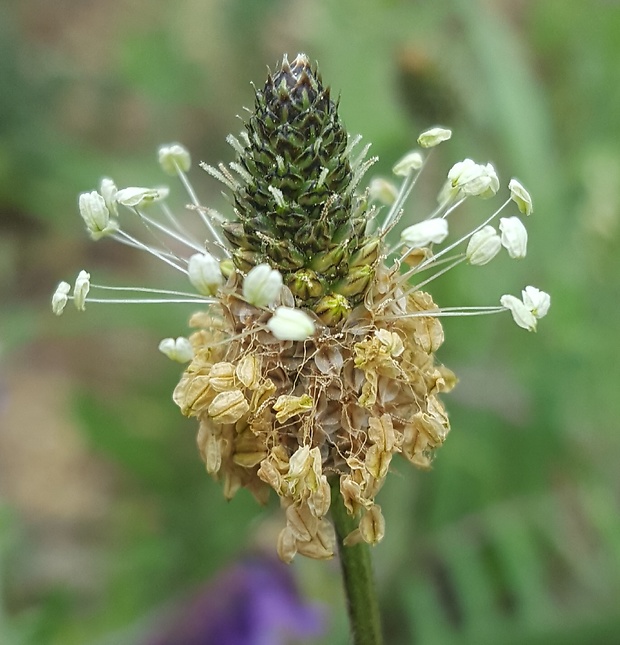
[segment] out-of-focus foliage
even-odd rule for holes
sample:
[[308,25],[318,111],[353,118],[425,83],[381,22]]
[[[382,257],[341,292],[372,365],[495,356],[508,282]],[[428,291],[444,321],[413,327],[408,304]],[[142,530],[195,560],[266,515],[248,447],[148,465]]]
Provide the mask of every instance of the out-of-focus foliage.
[[[160,285],[168,281],[151,262],[105,241],[94,245],[83,232],[76,208],[77,192],[95,188],[101,176],[110,175],[121,185],[160,184],[155,158],[157,144],[180,140],[197,160],[231,160],[224,135],[240,128],[235,115],[253,100],[249,82],[262,83],[266,68],[285,53],[304,51],[320,62],[324,78],[341,96],[341,113],[351,133],[361,133],[381,158],[375,169],[385,175],[422,129],[439,121],[454,128],[454,139],[438,149],[407,212],[426,212],[450,164],[466,156],[493,162],[505,184],[515,173],[535,197],[535,212],[528,222],[531,252],[524,263],[496,260],[491,271],[471,266],[451,273],[432,287],[439,304],[494,304],[500,295],[533,283],[551,293],[554,305],[535,336],[526,334],[505,317],[448,320],[441,358],[460,375],[460,385],[447,400],[453,430],[429,474],[398,462],[379,498],[388,521],[388,536],[374,552],[389,642],[451,645],[495,643],[616,643],[620,625],[619,412],[620,178],[620,4],[611,0],[557,0],[413,2],[402,0],[202,0],[107,2],[23,0],[0,8],[0,493],[0,642],[21,645],[140,644],[165,606],[249,548],[274,544],[273,507],[261,509],[244,493],[228,504],[204,472],[194,447],[194,427],[182,419],[169,398],[179,371],[155,351],[160,337],[184,334],[189,308],[89,308],[85,314],[55,319],[47,307],[54,285],[87,265],[99,283]],[[293,568],[307,596],[329,602],[333,616],[325,643],[348,642],[336,566],[299,560]],[[204,202],[226,211],[217,183],[196,169],[191,174]]]

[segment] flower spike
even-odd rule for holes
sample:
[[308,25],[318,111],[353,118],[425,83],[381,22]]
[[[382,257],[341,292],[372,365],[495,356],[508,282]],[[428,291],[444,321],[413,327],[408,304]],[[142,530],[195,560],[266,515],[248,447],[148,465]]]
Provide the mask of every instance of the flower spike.
[[[527,285],[519,297],[505,294],[496,306],[438,306],[427,289],[435,281],[462,263],[484,267],[505,247],[512,259],[526,256],[527,232],[519,217],[502,216],[513,201],[524,216],[532,212],[532,199],[517,179],[510,180],[506,202],[467,226],[466,216],[456,212],[468,197],[492,198],[501,188],[494,166],[465,159],[451,166],[435,209],[425,217],[413,217],[407,203],[433,147],[451,138],[450,129],[432,127],[417,138],[422,151],[409,152],[393,166],[395,183],[374,179],[367,190],[359,187],[375,160],[357,137],[348,135],[338,111],[338,103],[306,55],[283,59],[256,94],[241,135],[226,138],[235,156],[229,164],[200,165],[229,191],[233,207],[224,215],[202,205],[189,177],[190,151],[177,142],[158,148],[160,170],[176,178],[186,193],[185,221],[168,203],[168,188],[130,187],[118,189],[112,179],[104,179],[97,190],[80,195],[79,212],[92,239],[109,237],[160,260],[190,283],[195,291],[140,287],[114,287],[92,284],[86,270],[79,273],[74,288],[62,281],[52,297],[52,312],[60,316],[70,299],[81,312],[88,303],[190,304],[192,336],[164,338],[158,349],[171,359],[187,365],[172,395],[182,414],[196,419],[198,447],[208,473],[221,482],[227,499],[245,487],[263,504],[272,490],[286,508],[276,550],[287,563],[297,554],[317,559],[333,558],[337,540],[329,510],[348,520],[344,545],[380,542],[389,524],[376,500],[397,453],[420,469],[428,469],[451,428],[441,397],[455,386],[456,376],[434,356],[445,340],[441,318],[511,313],[516,325],[533,332],[550,307],[550,294]],[[129,228],[136,220],[149,236],[143,241]],[[391,233],[400,224],[400,237]]]

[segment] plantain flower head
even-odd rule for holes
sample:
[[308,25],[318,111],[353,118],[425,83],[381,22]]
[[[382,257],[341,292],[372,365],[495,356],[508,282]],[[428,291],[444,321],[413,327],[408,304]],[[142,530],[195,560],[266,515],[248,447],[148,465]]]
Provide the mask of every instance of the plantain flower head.
[[[412,219],[405,204],[435,147],[451,138],[451,131],[437,126],[421,134],[418,149],[404,155],[394,167],[395,178],[375,180],[368,191],[361,188],[364,176],[376,159],[367,157],[368,148],[346,132],[328,88],[306,56],[300,53],[291,63],[286,57],[256,94],[254,106],[240,135],[227,137],[236,158],[227,165],[200,165],[229,190],[233,206],[226,216],[202,205],[187,176],[192,158],[180,143],[161,147],[158,158],[164,172],[176,175],[190,198],[187,217],[202,221],[206,233],[196,239],[168,204],[168,188],[131,187],[118,190],[111,180],[80,199],[80,210],[92,238],[108,237],[151,254],[179,273],[186,287],[175,290],[101,286],[90,282],[90,274],[80,272],[72,296],[69,282],[61,282],[52,299],[53,312],[60,315],[70,298],[81,311],[89,303],[142,302],[192,304],[191,335],[164,339],[158,348],[172,360],[188,363],[172,396],[183,414],[196,420],[198,450],[208,473],[220,482],[227,499],[245,487],[263,504],[273,490],[280,499],[285,520],[276,547],[281,560],[290,561],[297,553],[319,559],[333,557],[336,537],[329,518],[330,488],[338,488],[348,512],[360,521],[345,543],[378,543],[383,537],[387,525],[376,499],[397,455],[426,470],[451,429],[441,397],[455,386],[456,376],[435,357],[444,341],[441,317],[510,312],[517,325],[533,332],[550,305],[548,293],[526,286],[520,298],[505,294],[497,306],[440,307],[427,290],[432,281],[461,264],[485,266],[506,248],[508,258],[524,258],[528,234],[519,216],[499,217],[510,206],[528,216],[532,211],[531,198],[521,184],[512,179],[506,201],[460,237],[450,238],[449,219],[465,200],[494,197],[501,185],[493,165],[466,159],[453,165],[438,196],[438,207],[426,218]],[[145,242],[132,233],[131,220],[146,226],[152,238]],[[387,237],[396,226],[401,227],[395,243]]]

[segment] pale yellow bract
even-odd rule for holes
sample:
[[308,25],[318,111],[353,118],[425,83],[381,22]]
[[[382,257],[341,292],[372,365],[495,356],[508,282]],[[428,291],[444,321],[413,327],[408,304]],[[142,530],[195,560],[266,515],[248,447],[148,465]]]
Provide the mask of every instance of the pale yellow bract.
[[[347,510],[360,516],[359,527],[347,537],[347,545],[361,540],[375,545],[385,534],[385,522],[375,499],[387,476],[393,455],[400,453],[418,467],[429,468],[433,450],[443,442],[450,428],[439,394],[450,390],[456,381],[451,371],[436,363],[434,353],[444,340],[440,320],[419,313],[437,308],[428,294],[419,291],[404,296],[397,271],[382,265],[377,268],[377,278],[362,304],[353,310],[344,326],[336,330],[316,320],[317,333],[305,341],[279,341],[264,331],[265,312],[237,298],[234,275],[220,293],[220,304],[210,306],[208,314],[194,316],[192,322],[201,328],[190,337],[195,355],[174,391],[174,399],[184,413],[199,420],[198,446],[209,473],[222,482],[227,498],[245,486],[264,504],[271,488],[279,495],[287,519],[278,541],[278,554],[289,562],[297,552],[315,558],[333,557],[336,537],[326,517],[331,503],[328,478],[337,477]],[[291,297],[284,288],[281,298],[283,305]]]

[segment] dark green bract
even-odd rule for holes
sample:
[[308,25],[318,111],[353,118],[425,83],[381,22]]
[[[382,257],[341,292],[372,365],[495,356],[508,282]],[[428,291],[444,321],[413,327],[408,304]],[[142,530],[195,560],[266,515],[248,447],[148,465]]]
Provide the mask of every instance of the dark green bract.
[[290,64],[285,57],[279,70],[268,78],[263,90],[256,90],[255,109],[246,123],[247,139],[237,161],[241,176],[234,198],[236,220],[223,224],[225,235],[233,249],[233,262],[243,272],[264,261],[279,270],[300,306],[310,307],[329,324],[338,324],[362,297],[372,277],[379,247],[378,239],[366,235],[368,216],[366,196],[354,193],[359,180],[372,161],[363,161],[364,151],[352,159],[353,144],[338,116],[338,103],[332,100],[329,88],[323,86],[316,66],[311,66],[306,56],[300,55]]

